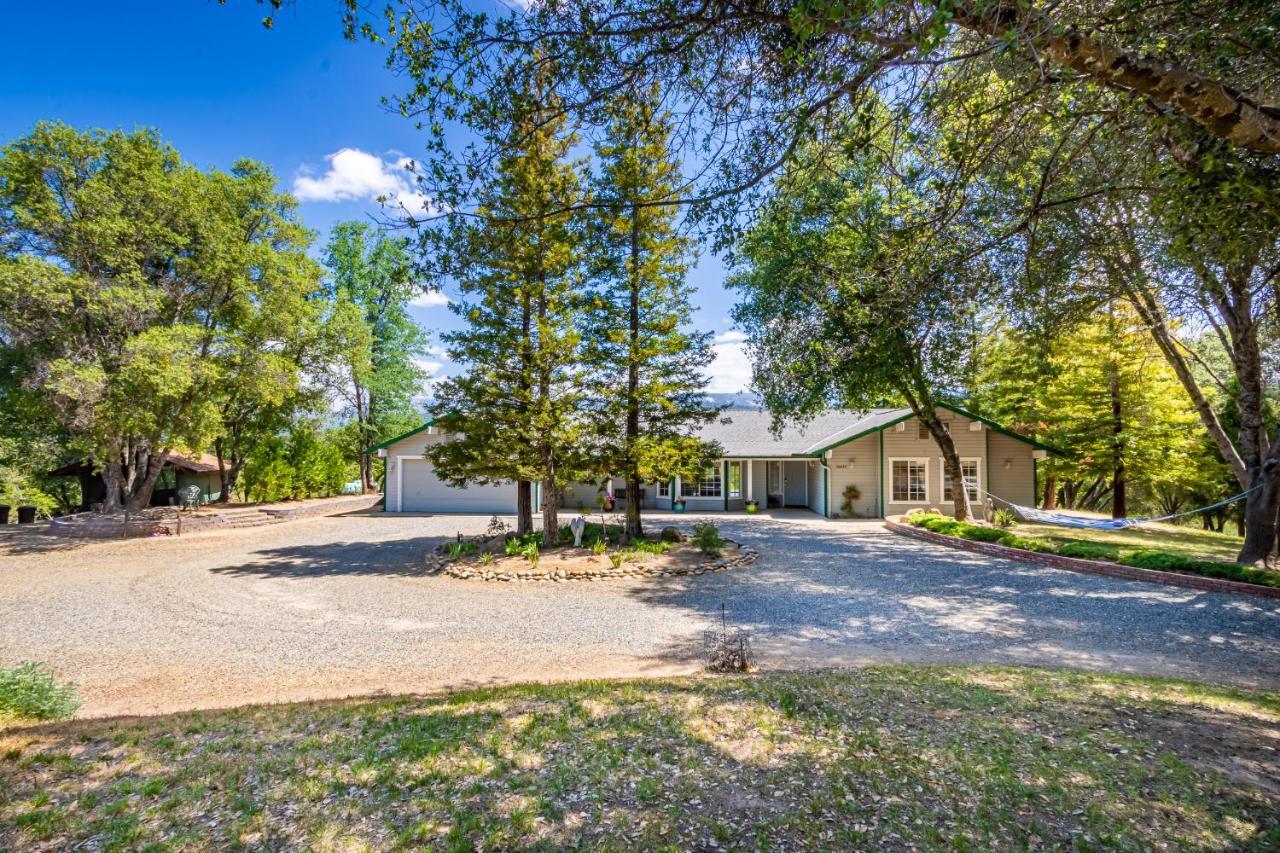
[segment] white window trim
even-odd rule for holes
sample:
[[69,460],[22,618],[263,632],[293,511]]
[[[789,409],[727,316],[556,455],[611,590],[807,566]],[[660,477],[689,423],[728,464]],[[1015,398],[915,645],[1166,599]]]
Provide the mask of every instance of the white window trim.
[[[723,499],[726,483],[720,461],[706,467],[706,471],[715,471],[719,486],[716,494],[702,494],[702,482],[704,478],[702,474],[687,483],[681,480],[681,490],[680,497],[684,500],[704,500]],[[697,493],[684,495],[684,485],[689,485]]]
[[[960,457],[962,468],[965,463],[973,463],[976,473],[975,479],[977,483],[977,497],[970,495],[970,502],[974,503],[981,500],[984,487],[982,477],[983,466],[981,457]],[[941,501],[950,500],[945,496],[946,480],[946,460],[939,458]]]
[[659,481],[656,485],[657,489],[656,493],[658,497],[667,498],[671,497],[671,481],[667,480],[665,481]]
[[[889,478],[886,504],[909,504],[923,502],[927,503],[930,499],[931,489],[930,461],[928,457],[891,457],[886,460],[888,466]],[[925,497],[921,499],[910,499],[900,500],[894,499],[893,463],[897,461],[920,463],[923,465],[925,476]]]

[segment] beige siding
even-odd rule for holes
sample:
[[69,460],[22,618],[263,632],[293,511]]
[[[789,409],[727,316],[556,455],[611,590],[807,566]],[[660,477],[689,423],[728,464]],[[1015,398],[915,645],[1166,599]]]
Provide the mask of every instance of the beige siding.
[[423,457],[427,446],[438,442],[444,439],[444,434],[432,429],[428,429],[386,447],[386,497],[383,508],[387,512],[399,511],[400,498],[397,490],[400,480],[397,474],[401,462],[398,457]]
[[[899,515],[913,508],[930,509],[934,507],[948,513],[950,508],[943,499],[943,474],[940,449],[931,437],[919,438],[919,422],[914,418],[904,422],[902,432],[896,426],[883,430],[884,486],[886,492],[885,511],[887,515]],[[970,429],[971,420],[941,409],[938,416],[951,424],[951,434],[960,459],[978,459],[980,488],[987,489],[985,468],[986,454],[986,428],[976,431]],[[922,459],[926,461],[927,479],[927,495],[924,501],[893,501],[891,461],[895,459]],[[1030,458],[1030,447],[1023,445],[1028,461]]]
[[830,468],[830,478],[831,514],[842,513],[843,495],[845,488],[850,485],[856,486],[860,493],[859,499],[854,502],[854,511],[857,517],[878,517],[880,513],[879,504],[880,471],[879,458],[879,436],[873,433],[833,449],[828,464]]
[[988,429],[989,467],[990,485],[986,487],[989,492],[1005,500],[1025,506],[1035,506],[1034,463],[1031,446],[994,431]]
[[823,467],[815,461],[807,466],[807,505],[810,510],[820,514],[824,513],[825,505],[823,485]]

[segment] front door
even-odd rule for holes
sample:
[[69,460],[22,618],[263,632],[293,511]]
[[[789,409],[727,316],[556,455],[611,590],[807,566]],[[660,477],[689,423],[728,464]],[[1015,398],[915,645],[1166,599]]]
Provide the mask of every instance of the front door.
[[780,461],[768,461],[767,467],[768,488],[767,492],[768,498],[767,507],[782,507],[785,502],[785,484],[784,463]]
[[807,485],[807,462],[787,462],[783,464],[784,472],[784,506],[799,507],[806,506],[808,502]]

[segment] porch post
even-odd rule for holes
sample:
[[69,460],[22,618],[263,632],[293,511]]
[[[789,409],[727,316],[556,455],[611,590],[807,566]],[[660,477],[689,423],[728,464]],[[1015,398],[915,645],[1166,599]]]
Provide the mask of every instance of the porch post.
[[745,499],[750,500],[754,499],[754,495],[752,478],[752,474],[754,467],[754,460],[747,460],[743,463],[747,466],[746,487],[744,493],[746,497]]
[[680,494],[682,477],[676,476],[674,480],[671,497],[672,507],[670,508],[674,509],[675,502]]

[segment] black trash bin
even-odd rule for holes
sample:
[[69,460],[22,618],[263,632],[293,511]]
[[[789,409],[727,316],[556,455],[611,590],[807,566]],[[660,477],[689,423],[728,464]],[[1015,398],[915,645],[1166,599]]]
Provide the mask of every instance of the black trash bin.
[[36,507],[32,506],[18,506],[17,511],[17,519],[19,524],[29,524],[35,522],[36,511]]
[[7,525],[9,522],[10,506],[6,505],[0,505],[0,525]]

